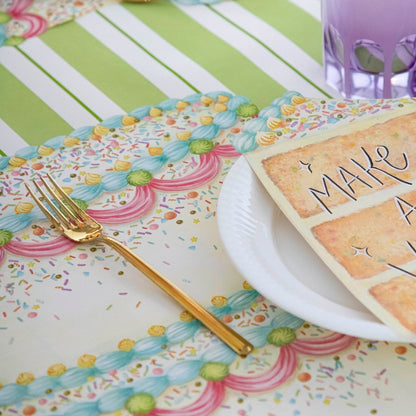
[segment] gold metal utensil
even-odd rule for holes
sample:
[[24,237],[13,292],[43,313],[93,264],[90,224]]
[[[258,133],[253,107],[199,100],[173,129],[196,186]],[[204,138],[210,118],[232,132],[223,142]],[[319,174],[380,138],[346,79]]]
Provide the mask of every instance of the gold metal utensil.
[[[28,191],[42,211],[52,224],[68,238],[79,243],[95,241],[107,244],[114,249],[158,286],[177,301],[195,317],[238,354],[243,357],[247,356],[254,348],[251,344],[229,327],[154,269],[120,242],[104,234],[103,227],[76,204],[64,191],[51,176],[47,175],[54,189],[44,178],[40,178],[44,186],[45,190],[35,181],[33,183],[41,197],[37,197],[35,193],[28,184],[25,184]],[[47,207],[47,204],[55,214],[54,216]]]

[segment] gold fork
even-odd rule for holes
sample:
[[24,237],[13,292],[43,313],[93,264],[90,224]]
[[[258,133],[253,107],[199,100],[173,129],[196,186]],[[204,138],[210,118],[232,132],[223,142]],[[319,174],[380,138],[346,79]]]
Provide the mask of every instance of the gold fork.
[[[195,317],[238,354],[243,357],[247,356],[254,348],[250,343],[204,308],[192,298],[168,280],[120,242],[104,234],[103,227],[76,204],[49,174],[47,176],[55,189],[53,189],[44,178],[40,178],[44,186],[55,202],[55,204],[35,180],[33,183],[42,198],[37,197],[31,187],[25,184],[28,191],[39,207],[52,224],[68,238],[76,242],[81,243],[95,240],[106,244],[114,249],[158,286],[177,301]],[[41,201],[45,201],[56,215],[55,217]]]

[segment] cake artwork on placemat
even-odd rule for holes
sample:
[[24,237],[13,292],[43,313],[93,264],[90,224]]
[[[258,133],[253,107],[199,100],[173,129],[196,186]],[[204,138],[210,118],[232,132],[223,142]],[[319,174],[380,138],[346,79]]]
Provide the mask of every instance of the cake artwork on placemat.
[[410,339],[416,331],[416,115],[416,104],[410,103],[401,109],[329,130],[323,133],[306,136],[300,141],[283,141],[245,156],[273,199],[311,246],[349,290],[380,319],[392,328]]

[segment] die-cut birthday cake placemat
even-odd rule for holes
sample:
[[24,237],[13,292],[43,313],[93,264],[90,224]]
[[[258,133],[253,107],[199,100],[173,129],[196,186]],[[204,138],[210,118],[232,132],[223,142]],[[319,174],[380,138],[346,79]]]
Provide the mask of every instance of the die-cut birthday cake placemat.
[[404,336],[416,333],[416,104],[409,104],[405,108],[365,119],[318,134],[307,135],[300,141],[283,141],[245,156],[273,199],[311,246],[349,290],[381,320]]

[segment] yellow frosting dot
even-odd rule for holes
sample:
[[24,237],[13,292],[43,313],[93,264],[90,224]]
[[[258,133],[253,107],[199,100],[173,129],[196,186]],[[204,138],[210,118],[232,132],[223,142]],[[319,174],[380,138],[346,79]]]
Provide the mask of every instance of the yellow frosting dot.
[[281,114],[287,116],[293,114],[295,111],[295,107],[291,105],[285,104],[284,103],[281,107]]
[[93,129],[93,134],[95,135],[102,136],[109,132],[109,128],[100,125],[96,125]]
[[214,111],[217,112],[222,112],[227,111],[227,105],[223,103],[216,103],[214,106]]
[[162,115],[162,110],[158,108],[151,108],[149,112],[149,116],[154,117],[158,117]]
[[48,368],[47,373],[49,376],[56,377],[60,376],[65,373],[66,369],[65,365],[61,363],[58,363],[53,365]]
[[180,320],[186,322],[188,322],[194,320],[195,318],[189,311],[185,310],[180,313]]
[[81,141],[77,138],[65,137],[63,143],[64,146],[69,146],[67,147],[78,145],[80,142]]
[[26,163],[26,160],[22,158],[16,156],[12,156],[9,161],[9,166],[14,167],[19,167]]
[[34,381],[35,380],[35,376],[31,373],[25,372],[19,374],[16,380],[16,383],[20,385],[27,385]]
[[153,325],[147,331],[150,336],[159,336],[163,335],[166,329],[164,326],[160,325]]
[[214,102],[214,99],[211,97],[206,96],[202,96],[200,101],[202,105],[207,106],[208,106]]
[[121,122],[123,126],[129,126],[134,124],[137,123],[138,119],[132,116],[129,116],[125,115],[124,117],[123,115]]
[[298,105],[304,103],[306,101],[305,97],[301,96],[293,96],[291,99],[292,104],[294,105]]
[[148,152],[150,156],[158,156],[162,154],[163,150],[163,148],[158,146],[152,146],[148,148]]
[[243,288],[247,290],[252,290],[253,288],[250,283],[249,283],[246,281],[244,281],[243,284]]
[[218,95],[217,99],[218,103],[225,103],[229,101],[230,99],[230,97],[226,95]]
[[178,101],[176,105],[176,109],[180,111],[185,109],[186,107],[190,105],[190,103],[185,101]]
[[124,339],[120,341],[118,345],[118,349],[122,351],[130,351],[134,346],[136,342],[134,340],[130,339]]
[[200,123],[203,125],[209,125],[213,123],[213,117],[211,116],[201,116],[200,119]]
[[14,211],[17,214],[29,213],[33,208],[35,206],[31,203],[27,202],[19,202],[15,207]]
[[82,368],[89,368],[94,366],[96,359],[97,358],[93,355],[89,354],[85,354],[81,356],[80,356],[77,361],[77,365]]
[[181,141],[186,141],[190,139],[191,135],[191,131],[178,131],[176,134],[177,139]]
[[124,160],[116,160],[115,164],[114,165],[114,170],[117,171],[125,171],[129,170],[131,166],[131,162]]
[[96,185],[100,183],[102,178],[102,175],[95,173],[87,173],[85,176],[85,183],[89,185]]
[[43,156],[47,156],[51,154],[55,151],[53,148],[47,146],[41,145],[38,147],[38,151],[39,155]]
[[214,296],[211,300],[212,305],[218,307],[222,307],[226,305],[227,303],[227,298],[223,296]]

